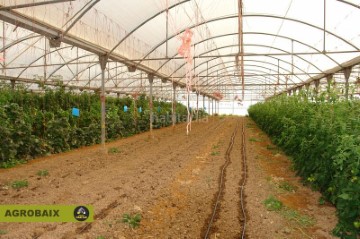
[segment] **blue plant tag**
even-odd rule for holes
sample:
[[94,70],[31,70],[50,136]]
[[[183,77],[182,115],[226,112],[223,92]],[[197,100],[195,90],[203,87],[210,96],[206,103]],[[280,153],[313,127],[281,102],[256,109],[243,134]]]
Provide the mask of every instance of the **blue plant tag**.
[[80,110],[77,108],[72,108],[72,115],[76,117],[79,117],[80,115]]
[[138,110],[139,113],[143,112],[142,111],[142,107],[139,107]]
[[127,112],[128,110],[128,108],[125,104],[124,108],[124,112]]
[[160,114],[161,111],[161,107],[159,105],[157,109]]

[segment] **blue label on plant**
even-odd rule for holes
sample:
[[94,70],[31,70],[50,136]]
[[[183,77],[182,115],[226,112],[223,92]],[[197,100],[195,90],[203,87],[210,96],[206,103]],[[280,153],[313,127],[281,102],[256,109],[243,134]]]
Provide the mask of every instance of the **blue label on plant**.
[[159,113],[161,111],[161,107],[159,105],[157,109],[158,111]]
[[80,110],[77,108],[72,108],[72,115],[76,117],[79,117],[80,115]]
[[128,108],[125,104],[124,108],[124,112],[127,112],[128,110]]
[[139,107],[138,110],[139,113],[143,112],[142,111],[142,107]]

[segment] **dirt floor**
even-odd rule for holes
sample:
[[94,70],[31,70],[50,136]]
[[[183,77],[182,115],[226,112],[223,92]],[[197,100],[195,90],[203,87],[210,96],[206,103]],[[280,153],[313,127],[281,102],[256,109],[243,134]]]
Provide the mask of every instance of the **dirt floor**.
[[[245,218],[241,211],[240,192],[244,169],[241,144],[243,139],[242,125],[245,131],[247,174],[245,189],[246,229],[246,238],[263,239],[293,239],[302,238],[325,239],[332,238],[330,232],[336,223],[335,209],[330,205],[319,205],[320,194],[302,185],[300,180],[291,169],[291,163],[248,118],[224,117],[215,117],[194,124],[190,136],[185,136],[185,125],[178,125],[174,128],[155,130],[152,138],[148,132],[107,144],[107,154],[98,146],[84,148],[66,153],[38,159],[12,169],[0,170],[0,204],[57,204],[66,205],[89,204],[95,207],[95,223],[0,223],[0,238],[82,239],[137,239],[154,238],[159,239],[176,238],[204,238],[208,230],[210,239],[222,239],[241,238]],[[142,218],[139,228],[133,229],[121,221],[124,213],[141,214]],[[263,202],[272,195],[283,203],[283,208],[278,211],[268,211]],[[28,179],[29,187],[16,190],[8,186],[12,181]],[[219,194],[220,174],[224,168],[223,192]],[[48,170],[49,175],[42,177],[36,175],[39,170]],[[235,133],[234,140],[231,152],[229,152],[231,137]],[[213,214],[213,225],[208,226]],[[219,199],[215,213],[214,208],[219,195]]]

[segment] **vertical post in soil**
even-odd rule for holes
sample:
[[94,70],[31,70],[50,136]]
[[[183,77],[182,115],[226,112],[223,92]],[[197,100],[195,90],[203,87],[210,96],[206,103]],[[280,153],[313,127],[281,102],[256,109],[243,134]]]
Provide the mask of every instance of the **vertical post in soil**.
[[6,46],[5,48],[6,40],[6,31],[5,27],[6,27],[5,21],[3,21],[3,29],[2,33],[3,41],[2,40],[4,49],[3,52],[3,64],[2,71],[5,77],[7,75],[6,72],[7,74],[6,69],[6,60],[7,56],[6,55]]
[[320,80],[316,80],[314,81],[315,87],[315,95],[318,96],[320,83]]
[[352,71],[352,67],[348,67],[344,69],[345,83],[345,99],[348,100],[349,96],[349,79]]
[[99,56],[99,61],[102,73],[101,84],[101,91],[100,95],[101,105],[101,142],[103,149],[105,149],[106,133],[106,118],[105,91],[105,71],[108,58],[105,56]]
[[176,121],[176,85],[177,84],[173,83],[173,89],[172,104],[172,126],[175,127]]
[[48,38],[44,37],[44,65],[43,69],[44,83],[47,78],[47,39]]
[[197,99],[196,112],[196,121],[200,120],[199,119],[199,92],[196,92]]
[[214,115],[214,99],[211,99],[212,111],[212,115]]
[[205,103],[205,95],[203,95],[203,108],[204,112],[206,112],[205,109],[206,108]]
[[148,78],[150,86],[149,98],[149,102],[150,118],[150,134],[152,137],[153,125],[153,85],[154,75],[150,74],[148,74]]
[[207,111],[209,115],[211,115],[210,108],[211,110],[210,101],[210,97],[208,97],[208,110]]
[[333,79],[333,75],[331,74],[326,76],[328,87],[327,85],[328,89],[327,87],[327,92],[330,93],[331,89],[331,80]]

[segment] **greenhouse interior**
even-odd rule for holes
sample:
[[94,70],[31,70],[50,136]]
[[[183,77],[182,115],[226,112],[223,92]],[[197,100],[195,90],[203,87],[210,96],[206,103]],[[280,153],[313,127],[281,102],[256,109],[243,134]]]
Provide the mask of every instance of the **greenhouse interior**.
[[99,239],[187,238],[224,239],[235,238],[273,239],[277,238],[302,239],[360,239],[360,42],[360,0],[65,0],[0,0],[0,191],[0,238]]

